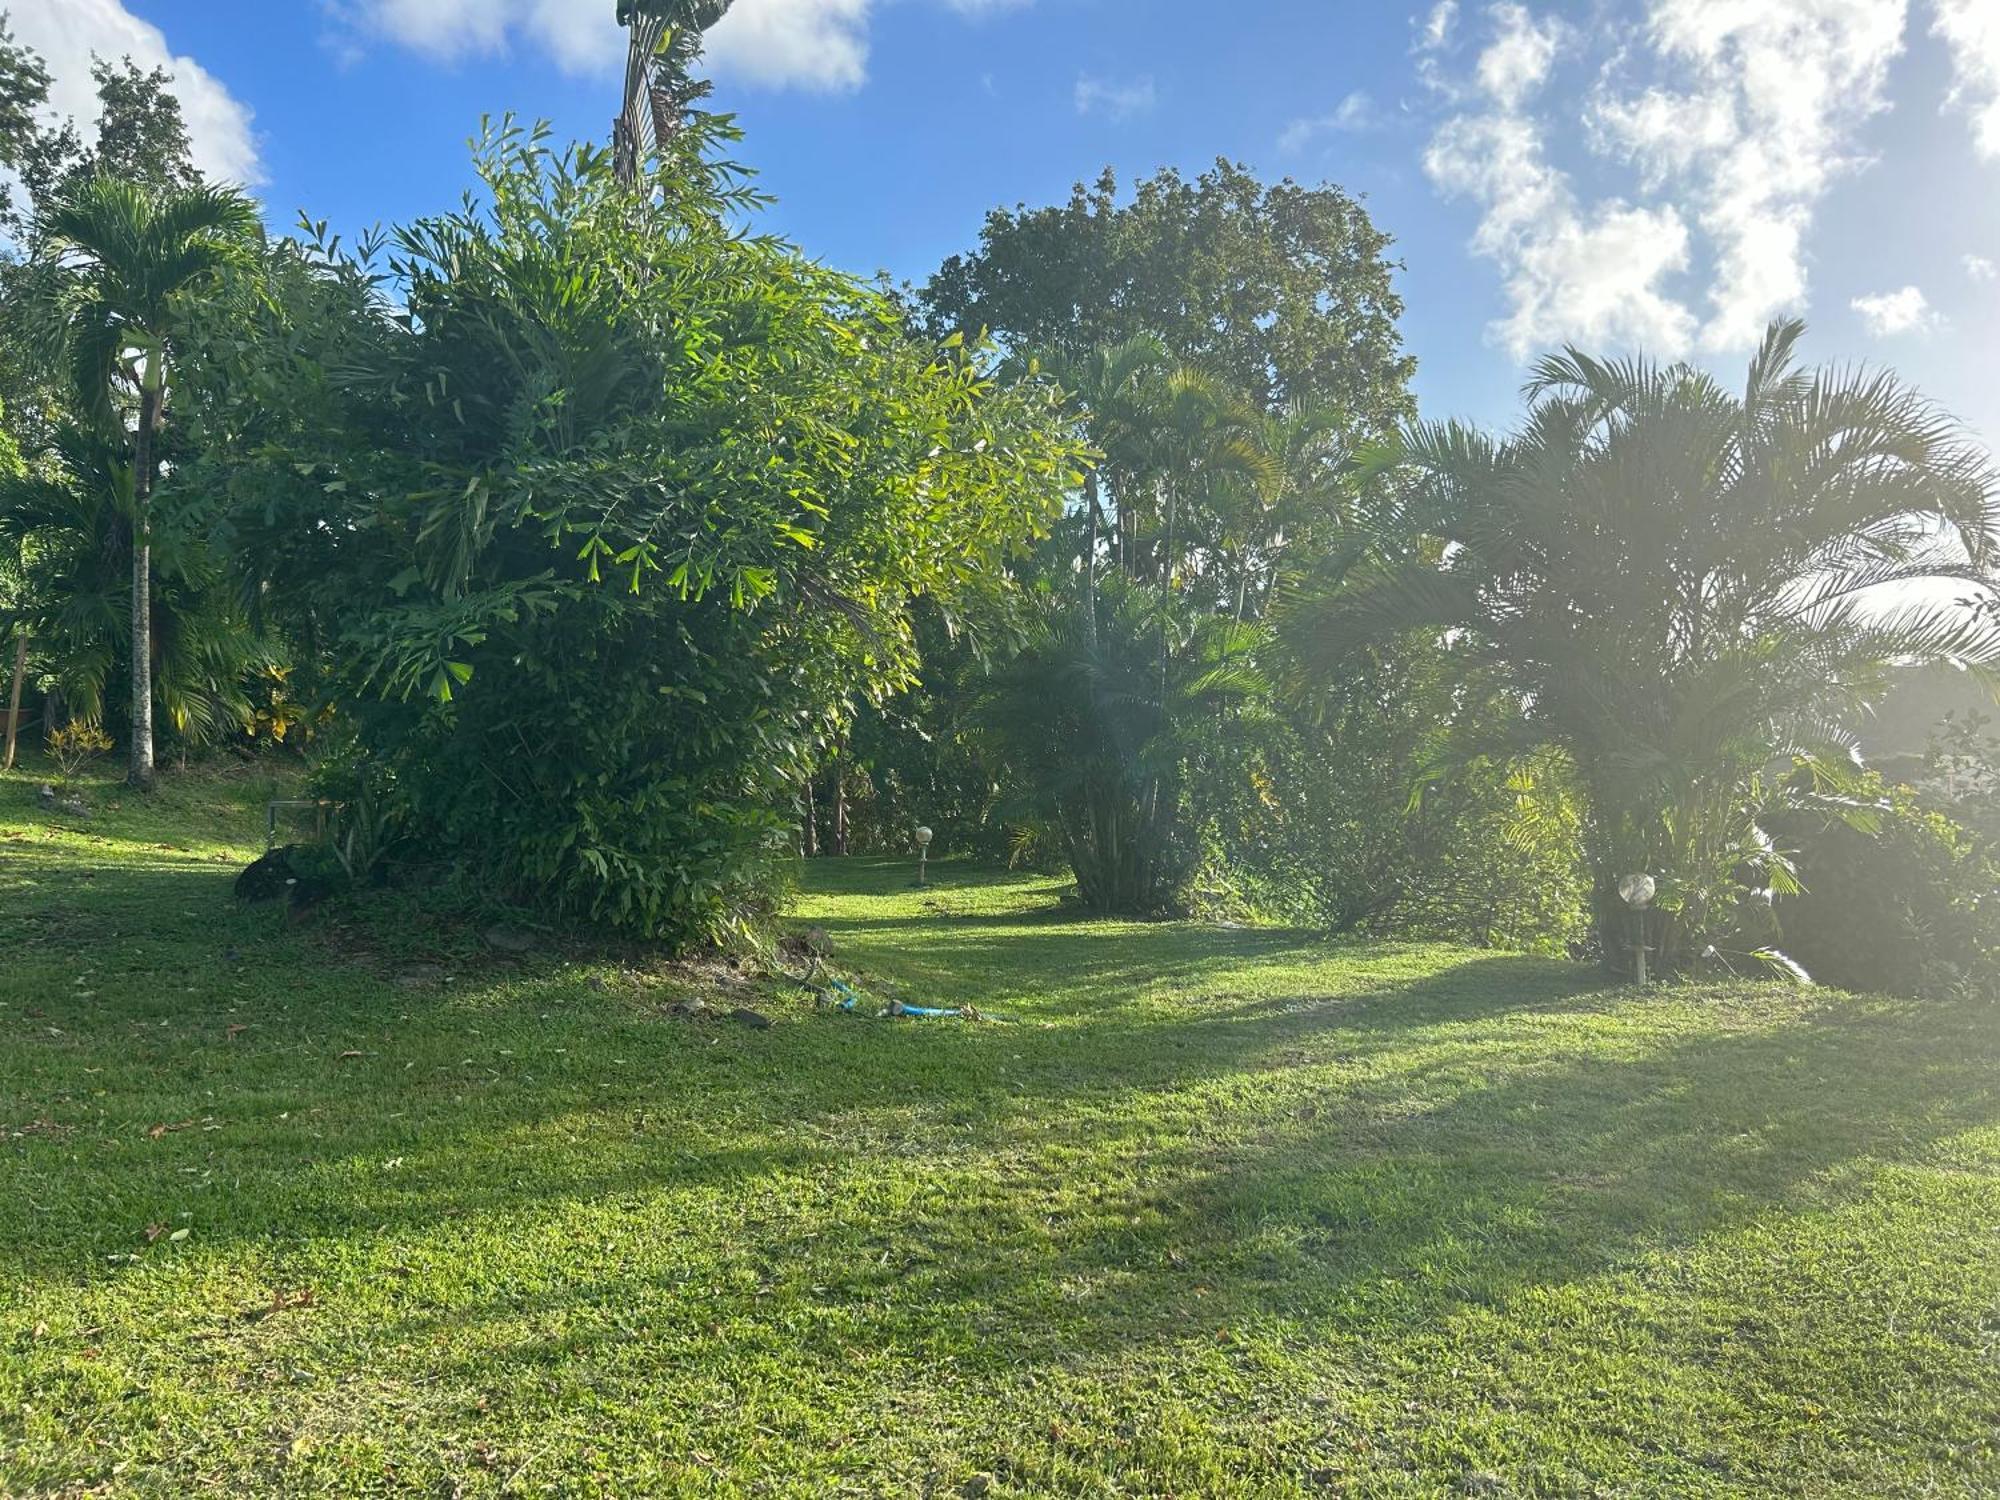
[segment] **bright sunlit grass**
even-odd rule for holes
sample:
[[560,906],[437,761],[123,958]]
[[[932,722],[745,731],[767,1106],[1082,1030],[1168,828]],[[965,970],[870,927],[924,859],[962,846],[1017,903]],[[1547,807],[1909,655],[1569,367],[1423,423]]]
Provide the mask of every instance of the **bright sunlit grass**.
[[1009,1022],[889,1022],[815,1011],[800,991],[735,991],[777,1019],[771,1030],[669,1018],[674,984],[538,950],[506,968],[413,917],[356,947],[231,902],[229,879],[261,838],[261,778],[202,773],[60,832],[33,806],[31,777],[0,778],[0,1493],[496,1493],[1976,1495],[2000,1484],[2000,1030],[1991,1004],[1921,1005],[1761,987],[1606,990],[1589,969],[1435,947],[1326,947],[1280,930],[1079,922],[1057,908],[1057,883],[940,867],[928,893],[897,863],[816,866],[800,914],[833,934],[839,967],[873,998],[978,1007]]

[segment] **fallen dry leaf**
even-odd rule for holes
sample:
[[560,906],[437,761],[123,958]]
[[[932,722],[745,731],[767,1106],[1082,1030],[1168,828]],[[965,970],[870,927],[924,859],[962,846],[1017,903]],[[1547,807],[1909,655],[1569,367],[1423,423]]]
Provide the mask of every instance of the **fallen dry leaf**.
[[349,1060],[363,1057],[364,1053],[359,1050],[349,1050],[341,1053],[338,1060]]
[[147,1243],[154,1243],[166,1232],[167,1226],[163,1223],[151,1223],[146,1226],[145,1237]]
[[250,1028],[244,1023],[233,1023],[226,1027],[226,1038],[233,1039]]

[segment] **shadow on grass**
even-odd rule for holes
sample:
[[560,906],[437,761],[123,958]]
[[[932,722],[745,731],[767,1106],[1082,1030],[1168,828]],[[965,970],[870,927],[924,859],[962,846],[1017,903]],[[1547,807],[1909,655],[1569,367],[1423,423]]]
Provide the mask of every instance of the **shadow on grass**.
[[[0,1106],[70,1134],[11,1143],[4,1176],[32,1211],[0,1238],[28,1278],[105,1276],[104,1258],[185,1199],[193,1170],[237,1185],[201,1206],[201,1252],[272,1260],[311,1243],[449,1244],[454,1222],[555,1227],[629,1202],[653,1233],[687,1209],[677,1266],[610,1271],[585,1254],[548,1268],[550,1287],[410,1308],[384,1336],[415,1342],[434,1326],[554,1318],[561,1334],[504,1332],[459,1373],[576,1355],[629,1337],[592,1310],[642,1303],[704,1325],[718,1306],[833,1366],[852,1345],[894,1347],[915,1325],[936,1329],[965,1373],[1083,1365],[1121,1349],[1275,1320],[1314,1338],[1411,1337],[1455,1314],[1568,1283],[1842,1191],[1841,1168],[1858,1161],[1922,1161],[1939,1140],[2000,1119],[1990,1048],[1967,1044],[1986,1008],[1834,1001],[1704,1029],[1658,1023],[1676,997],[1603,990],[1587,971],[1540,961],[1476,956],[1414,980],[1366,961],[1281,982],[1281,971],[1336,952],[1291,933],[1171,927],[1046,930],[999,915],[922,926],[926,955],[897,954],[901,987],[986,1002],[1057,976],[1074,998],[1013,1026],[901,1025],[793,1011],[769,1033],[674,1023],[554,970],[413,995],[337,965],[302,970],[282,985],[237,983],[219,1003],[137,991],[111,1003],[64,990],[30,1026],[10,1011],[0,1029]],[[137,960],[160,974],[241,942],[243,963],[268,971],[300,963],[299,945],[241,912],[213,912],[220,876],[181,864],[124,871],[63,900],[121,928],[177,910]],[[38,1205],[57,1189],[106,1206],[93,1233],[40,1219]],[[197,1116],[225,1127],[148,1139],[147,1123]],[[102,1096],[81,1076],[90,1067],[122,1070]],[[1172,994],[1164,1012],[1132,998],[1140,990]]]
[[[474,1382],[513,1365],[613,1353],[631,1337],[612,1319],[577,1321],[580,1310],[668,1304],[687,1278],[708,1285],[735,1267],[758,1298],[694,1296],[678,1310],[690,1330],[727,1308],[836,1372],[854,1346],[896,1350],[915,1326],[943,1329],[956,1375],[1006,1377],[1040,1366],[1079,1370],[1153,1341],[1211,1340],[1230,1329],[1289,1324],[1306,1340],[1415,1339],[1455,1316],[1576,1282],[1755,1223],[1775,1209],[1798,1211],[1861,1190],[1838,1175],[1855,1160],[1920,1162],[1934,1142],[2000,1118],[2000,1097],[1990,1067],[1938,1046],[1946,1034],[1912,1013],[1824,1018],[1800,1029],[1679,1041],[1626,1060],[1579,1057],[1491,1084],[1462,1066],[1412,1094],[1407,1076],[1341,1089],[1248,1133],[1191,1144],[1149,1141],[1117,1117],[1087,1114],[1065,1131],[1055,1159],[1111,1161],[1116,1191],[1093,1197],[1034,1182],[1032,1108],[991,1126],[1027,1152],[1025,1181],[999,1187],[982,1171],[941,1161],[900,1210],[884,1211],[876,1194],[795,1234],[780,1210],[750,1234],[706,1244],[671,1276],[585,1274],[557,1290],[411,1317],[396,1336],[420,1340],[433,1324],[483,1318],[528,1325],[548,1316],[561,1334],[524,1333],[458,1366]],[[723,1149],[563,1185],[576,1205],[684,1191],[873,1177],[836,1144],[748,1151]],[[1249,1022],[1259,1045],[1299,1034],[1295,1020]],[[507,1208],[504,1191],[476,1208]]]

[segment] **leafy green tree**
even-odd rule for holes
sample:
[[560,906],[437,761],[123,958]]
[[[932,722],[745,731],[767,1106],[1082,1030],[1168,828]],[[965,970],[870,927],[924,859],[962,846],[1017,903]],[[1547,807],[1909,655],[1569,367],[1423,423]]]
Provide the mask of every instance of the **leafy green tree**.
[[[18,174],[28,168],[32,152],[44,135],[41,116],[48,102],[52,79],[41,55],[15,41],[6,12],[0,12],[0,165]],[[0,187],[0,222],[16,223],[12,185]]]
[[259,225],[253,205],[234,189],[204,186],[154,188],[119,178],[92,175],[44,213],[37,223],[38,251],[52,273],[36,285],[49,320],[61,332],[79,411],[93,430],[117,441],[123,474],[117,489],[128,501],[131,520],[130,655],[131,692],[130,782],[145,789],[154,783],[152,588],[153,495],[158,463],[158,440],[192,304],[219,291],[229,268],[245,260]]
[[978,252],[949,259],[918,294],[934,331],[992,334],[1010,348],[1075,369],[1103,350],[1146,338],[1157,340],[1173,359],[1267,410],[1297,398],[1338,410],[1349,439],[1386,431],[1412,412],[1407,387],[1415,362],[1402,352],[1388,241],[1358,202],[1336,186],[1266,185],[1240,165],[1223,161],[1191,182],[1170,168],[1140,182],[1127,202],[1108,169],[1093,187],[1078,185],[1065,205],[996,211],[988,215]]
[[[1521,744],[1546,743],[1568,752],[1583,797],[1597,931],[1607,957],[1623,965],[1642,940],[1671,968],[1700,955],[1710,934],[1728,930],[1738,899],[1791,884],[1782,855],[1756,820],[1773,764],[1808,757],[1816,794],[1837,794],[1847,753],[1837,726],[1853,722],[1899,661],[1944,661],[1990,672],[2000,657],[1982,611],[1921,593],[1927,586],[1986,596],[2000,525],[1989,462],[1951,421],[1889,374],[1794,369],[1800,323],[1770,329],[1739,395],[1690,366],[1598,361],[1572,349],[1538,364],[1521,433],[1500,441],[1454,424],[1414,427],[1395,451],[1407,488],[1394,530],[1442,542],[1327,577],[1288,612],[1287,634],[1324,680],[1339,681],[1368,650],[1414,629],[1448,633],[1479,667],[1501,673],[1522,709]],[[1621,875],[1654,873],[1662,891],[1641,932],[1617,895]]]
[[5,13],[0,13],[0,164],[16,173],[26,198],[17,200],[13,184],[0,194],[0,219],[18,240],[32,235],[36,210],[74,193],[93,176],[113,176],[156,189],[192,188],[201,182],[181,101],[173,91],[173,75],[164,68],[141,69],[129,56],[115,61],[94,57],[90,69],[98,103],[96,130],[88,140],[73,119],[50,122],[45,118],[52,80],[44,60],[34,50],[18,43],[7,28]]
[[94,140],[86,144],[72,121],[41,130],[26,148],[22,177],[35,203],[46,204],[77,194],[92,177],[113,177],[160,192],[195,189],[203,179],[193,162],[191,141],[180,100],[172,90],[173,75],[164,68],[142,69],[128,57],[115,62],[94,58],[91,71],[100,107]]
[[548,150],[540,137],[503,129],[482,152],[485,204],[396,230],[386,251],[408,313],[375,302],[362,332],[322,313],[368,291],[371,269],[330,251],[318,256],[324,304],[287,283],[280,306],[298,306],[298,328],[252,352],[276,370],[237,383],[246,405],[271,388],[296,393],[274,413],[217,411],[213,427],[247,436],[210,459],[259,596],[325,648],[369,778],[409,835],[493,892],[680,945],[727,936],[766,911],[783,876],[799,787],[852,700],[884,697],[914,680],[911,610],[920,596],[955,607],[1000,585],[1008,559],[1049,522],[1073,476],[1072,455],[1041,384],[998,385],[970,353],[911,341],[887,299],[735,224],[747,193],[709,154],[725,128],[697,118],[663,145],[649,192],[626,192],[607,153]]

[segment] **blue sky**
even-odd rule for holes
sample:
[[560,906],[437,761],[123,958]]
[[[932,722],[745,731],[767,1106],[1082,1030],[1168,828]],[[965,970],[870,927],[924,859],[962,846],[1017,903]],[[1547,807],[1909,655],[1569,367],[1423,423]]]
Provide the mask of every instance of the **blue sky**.
[[[1527,357],[1560,340],[1697,359],[1733,373],[1767,317],[1796,310],[1813,322],[1810,358],[1893,364],[1996,442],[2000,427],[2000,0],[1420,0],[1240,0],[1230,8],[1188,0],[741,0],[712,47],[720,106],[738,111],[749,134],[743,153],[780,201],[768,219],[817,258],[857,271],[918,278],[973,241],[989,206],[1053,201],[1109,163],[1126,179],[1168,163],[1192,171],[1225,154],[1267,175],[1334,180],[1363,195],[1404,261],[1405,330],[1426,411],[1506,423]],[[91,49],[174,66],[206,166],[253,183],[280,224],[301,208],[350,230],[447,206],[468,184],[465,141],[486,111],[548,117],[564,135],[600,134],[617,101],[612,0],[0,0],[58,71],[64,108],[88,106],[76,80]]]

